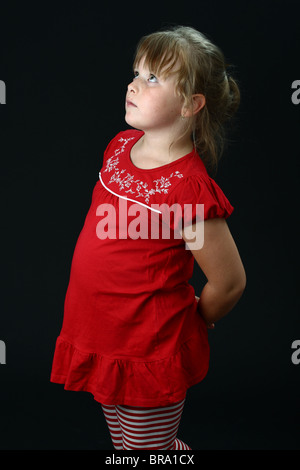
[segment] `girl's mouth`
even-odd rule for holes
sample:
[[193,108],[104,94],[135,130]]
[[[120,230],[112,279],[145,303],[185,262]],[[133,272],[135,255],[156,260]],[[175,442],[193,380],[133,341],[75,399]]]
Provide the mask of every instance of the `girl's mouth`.
[[134,103],[128,100],[126,102],[127,106],[130,106],[137,107]]

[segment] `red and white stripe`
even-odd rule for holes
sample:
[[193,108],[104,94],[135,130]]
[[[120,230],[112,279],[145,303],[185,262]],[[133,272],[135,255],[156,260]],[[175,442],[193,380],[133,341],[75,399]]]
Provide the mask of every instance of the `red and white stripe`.
[[120,427],[115,407],[114,405],[103,405],[102,403],[102,409],[108,426],[113,444],[115,449],[118,450],[123,450],[122,437],[122,431]]
[[102,405],[103,410],[109,429],[114,447],[119,450],[143,450],[141,449],[152,450],[156,449],[165,450],[176,450],[191,449],[185,443],[176,438],[185,400],[183,400],[172,405],[158,408],[152,408],[132,407],[125,405],[118,405],[114,406]]

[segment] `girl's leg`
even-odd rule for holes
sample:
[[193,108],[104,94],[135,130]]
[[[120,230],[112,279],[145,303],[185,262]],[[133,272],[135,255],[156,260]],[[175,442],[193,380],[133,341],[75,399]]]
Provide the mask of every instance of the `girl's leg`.
[[176,437],[184,405],[185,399],[169,406],[157,408],[151,408],[133,407],[122,405],[116,405],[116,414],[122,434],[123,450],[139,450],[143,449],[148,450],[154,449],[169,450],[187,450],[191,448]]
[[122,439],[122,431],[119,424],[118,419],[116,412],[116,407],[113,405],[106,405],[102,404],[102,409],[109,429],[114,448],[117,450],[123,450]]

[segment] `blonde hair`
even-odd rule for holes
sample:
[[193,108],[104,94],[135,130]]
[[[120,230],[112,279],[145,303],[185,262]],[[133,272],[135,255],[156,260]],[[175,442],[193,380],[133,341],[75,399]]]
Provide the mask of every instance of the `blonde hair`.
[[188,131],[192,137],[196,149],[209,172],[214,174],[217,170],[218,163],[224,151],[226,141],[225,123],[231,120],[240,105],[240,91],[236,80],[228,72],[228,68],[233,66],[226,64],[223,52],[203,34],[191,27],[185,26],[174,26],[168,29],[150,34],[141,38],[137,46],[133,67],[135,68],[144,57],[145,63],[152,73],[164,76],[174,72],[173,67],[178,63],[180,67],[176,69],[177,77],[177,91],[182,97],[186,105],[192,104],[192,94],[203,94],[206,99],[206,104],[198,113],[191,118],[187,119],[186,133]]

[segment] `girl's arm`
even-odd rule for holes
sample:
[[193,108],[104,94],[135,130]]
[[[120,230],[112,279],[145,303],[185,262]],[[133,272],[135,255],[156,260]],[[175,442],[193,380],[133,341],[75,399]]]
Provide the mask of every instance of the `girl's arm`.
[[[198,302],[198,310],[206,322],[209,328],[214,328],[214,323],[227,314],[235,305],[241,297],[246,285],[246,275],[237,247],[229,230],[226,220],[223,218],[216,218],[206,220],[190,227],[187,232],[182,231],[182,237],[185,241],[190,249],[194,257],[207,279],[207,281],[200,295]],[[195,233],[199,240],[204,230],[204,242],[202,248],[198,249],[193,249],[193,243],[189,244],[192,238],[190,232],[191,228]]]

